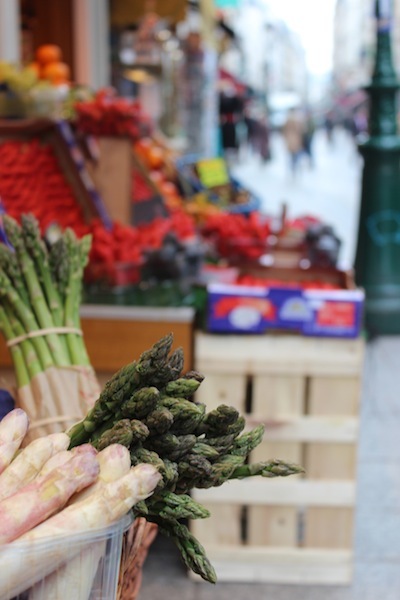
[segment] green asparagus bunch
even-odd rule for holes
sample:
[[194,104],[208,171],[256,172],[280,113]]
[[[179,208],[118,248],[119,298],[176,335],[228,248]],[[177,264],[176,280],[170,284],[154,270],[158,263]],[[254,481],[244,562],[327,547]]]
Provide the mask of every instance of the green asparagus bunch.
[[75,333],[56,333],[53,328],[64,327],[80,329],[79,307],[81,300],[83,271],[87,263],[92,237],[86,236],[79,240],[71,230],[66,230],[56,245],[64,250],[58,254],[56,249],[48,250],[42,239],[38,222],[33,215],[23,215],[20,226],[12,217],[6,215],[3,219],[5,231],[12,248],[0,243],[0,329],[7,341],[43,330],[48,330],[44,335],[32,336],[11,347],[18,387],[29,384],[32,378],[50,367],[89,366],[90,364],[82,336]]
[[244,433],[245,420],[233,406],[221,405],[208,413],[204,404],[196,402],[193,396],[204,378],[194,370],[182,375],[183,357],[180,349],[170,354],[173,338],[171,334],[162,338],[134,362],[124,367],[111,378],[88,415],[70,430],[71,447],[84,443],[92,443],[98,450],[117,442],[129,447],[132,465],[144,462],[154,465],[162,477],[153,495],[135,506],[135,514],[158,524],[160,530],[174,540],[186,565],[208,581],[215,582],[215,573],[207,558],[204,549],[180,520],[204,518],[209,516],[207,509],[191,498],[189,494],[195,488],[208,488],[221,485],[229,480],[255,476],[272,477],[288,475],[301,472],[302,468],[276,460],[248,465],[248,456],[262,440],[264,429],[262,425]]

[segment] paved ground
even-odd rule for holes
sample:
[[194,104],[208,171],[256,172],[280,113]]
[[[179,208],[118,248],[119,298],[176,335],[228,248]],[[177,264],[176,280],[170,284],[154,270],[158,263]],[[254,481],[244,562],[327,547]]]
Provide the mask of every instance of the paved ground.
[[[161,537],[153,545],[146,563],[140,600],[158,600],[162,598],[177,600],[245,600],[250,597],[266,600],[400,600],[400,356],[400,337],[378,339],[368,343],[364,371],[358,461],[358,482],[355,541],[355,565],[354,580],[352,586],[329,586],[249,584],[233,584],[219,583],[215,586],[189,581],[173,545]],[[281,201],[287,200],[292,215],[306,212],[320,215],[334,225],[344,242],[343,252],[348,263],[353,259],[359,186],[360,164],[351,146],[340,135],[335,146],[328,148],[322,135],[316,141],[316,167],[308,172],[306,165],[297,182],[288,178],[283,150],[279,140],[275,140],[276,160],[271,164],[261,166],[250,160],[235,170],[261,194],[269,212],[275,212]]]

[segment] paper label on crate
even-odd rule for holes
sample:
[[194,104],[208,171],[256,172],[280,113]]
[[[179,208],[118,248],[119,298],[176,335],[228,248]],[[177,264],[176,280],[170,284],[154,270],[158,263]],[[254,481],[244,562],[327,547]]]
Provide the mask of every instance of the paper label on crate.
[[320,326],[353,327],[356,319],[356,312],[354,304],[351,302],[344,302],[326,301],[317,313],[317,324]]
[[225,160],[221,158],[214,158],[210,159],[204,159],[197,162],[196,165],[199,178],[202,184],[207,188],[211,188],[229,183],[229,174]]
[[295,298],[290,298],[284,302],[281,308],[280,313],[280,318],[285,321],[292,321],[296,320],[301,321],[310,321],[313,317],[313,313],[311,309],[304,300],[300,297],[293,297]]
[[248,306],[239,306],[231,311],[229,315],[229,320],[232,325],[238,329],[242,330],[246,330],[255,328],[261,321],[262,317],[261,313],[254,307]]

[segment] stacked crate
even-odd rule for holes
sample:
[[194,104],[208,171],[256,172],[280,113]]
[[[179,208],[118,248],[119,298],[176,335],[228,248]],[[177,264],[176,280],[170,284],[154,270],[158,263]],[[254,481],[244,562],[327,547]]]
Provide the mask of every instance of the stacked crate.
[[234,406],[247,417],[248,424],[266,423],[264,442],[252,453],[252,462],[276,458],[301,464],[306,470],[305,475],[280,479],[255,478],[242,481],[231,481],[218,488],[194,491],[194,497],[209,508],[212,516],[205,520],[191,522],[192,531],[206,548],[207,554],[215,567],[220,581],[258,581],[284,583],[305,583],[338,584],[352,581],[353,532],[356,490],[356,462],[358,431],[358,410],[363,359],[363,340],[308,338],[294,335],[222,336],[197,333],[195,340],[195,365],[206,377],[199,390],[197,399],[207,404],[209,410],[222,403]]

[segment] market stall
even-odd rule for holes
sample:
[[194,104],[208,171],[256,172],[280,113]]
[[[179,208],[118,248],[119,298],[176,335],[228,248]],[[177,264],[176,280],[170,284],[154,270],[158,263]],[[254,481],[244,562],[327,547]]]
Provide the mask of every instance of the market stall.
[[[2,215],[0,263],[0,324],[4,339],[0,346],[0,367],[19,407],[11,420],[23,410],[32,423],[17,436],[23,444],[58,434],[68,436],[65,452],[90,445],[99,453],[87,452],[92,471],[85,487],[96,486],[102,477],[100,454],[117,443],[128,465],[120,479],[147,465],[148,486],[141,496],[132,494],[110,523],[93,519],[93,526],[117,525],[116,538],[114,581],[117,574],[122,537],[126,556],[137,569],[139,548],[147,548],[155,527],[138,538],[140,525],[147,521],[174,540],[188,569],[207,580],[342,583],[351,581],[359,384],[363,353],[362,328],[363,292],[355,286],[352,272],[338,268],[340,241],[332,227],[311,215],[291,218],[285,205],[277,215],[262,209],[260,198],[233,177],[223,158],[184,154],[172,146],[145,113],[140,103],[121,98],[111,89],[79,94],[69,87],[60,101],[57,82],[46,82],[47,97],[34,95],[39,81],[22,79],[22,92],[5,69],[2,109],[9,111],[10,94],[20,98],[18,119],[0,119],[0,192]],[[53,563],[46,552],[35,577],[21,584],[17,567],[4,597],[8,599],[46,579],[45,585],[67,585],[71,561],[79,556],[75,549]],[[22,535],[35,542],[36,525],[50,535],[52,518],[60,527],[66,502],[78,489],[74,480],[69,497],[0,540],[11,547]],[[89,593],[100,574],[97,554],[86,582]],[[264,478],[296,474],[294,479],[275,485]],[[138,593],[140,572],[126,569]],[[10,450],[4,472],[12,468],[17,447]],[[225,481],[253,477],[245,487],[238,480],[220,488]],[[198,539],[208,548],[217,570],[211,565]],[[25,478],[20,477],[20,502],[24,501]],[[44,119],[44,106],[54,111]],[[125,518],[132,508],[133,524]]]

